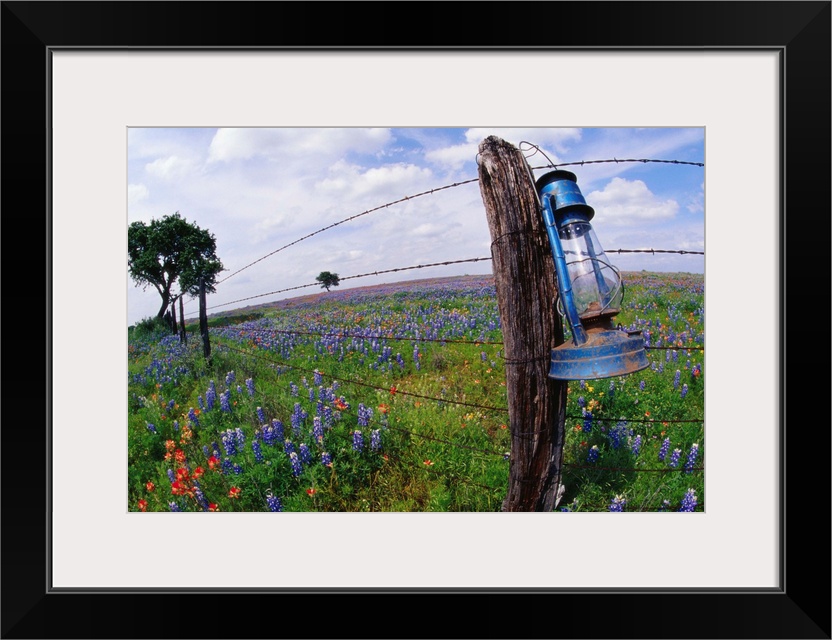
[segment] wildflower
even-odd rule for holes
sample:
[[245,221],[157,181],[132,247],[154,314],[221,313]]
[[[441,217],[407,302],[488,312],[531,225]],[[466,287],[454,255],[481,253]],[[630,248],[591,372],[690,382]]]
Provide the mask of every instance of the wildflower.
[[579,407],[584,408],[586,405],[586,401],[584,397],[583,396],[579,396],[577,400]]
[[172,469],[168,469],[167,472],[168,477],[171,483],[175,482],[176,480],[174,473]]
[[254,383],[252,378],[249,378],[245,380],[245,384],[248,392],[250,396],[253,396],[255,391]]
[[226,376],[225,381],[227,387],[230,387],[231,385],[235,380],[235,372],[233,371],[229,371]]
[[165,443],[165,447],[168,452],[173,452],[175,448],[175,442],[172,440],[166,440]]
[[213,470],[220,465],[220,461],[217,457],[212,455],[208,460],[207,463],[208,463],[209,469]]
[[292,474],[295,478],[300,475],[302,471],[302,464],[297,455],[298,454],[293,451],[288,454],[292,468]]
[[697,497],[696,497],[694,489],[689,488],[686,492],[683,497],[680,505],[679,512],[693,512],[698,503]]
[[584,418],[583,427],[583,432],[590,432],[592,428],[592,423],[593,419],[592,412],[584,410],[583,413]]
[[674,380],[673,384],[674,388],[677,388],[679,384],[681,375],[681,371],[677,369],[674,376]]
[[352,446],[353,450],[358,451],[362,451],[364,446],[363,433],[359,430],[355,430],[353,433],[353,442]]
[[147,423],[147,428],[151,433],[156,434],[157,434],[157,431],[155,425],[151,423]]
[[685,384],[683,384],[681,391],[681,398],[685,398],[688,392],[688,386],[685,382]]
[[188,414],[188,418],[190,422],[193,426],[199,426],[199,422],[197,417],[198,415],[198,411],[190,407]]
[[322,374],[319,370],[315,369],[313,372],[313,382],[316,387],[320,387],[323,383],[322,378]]
[[377,451],[381,449],[381,438],[379,429],[376,429],[371,432],[370,448],[374,451]]
[[613,499],[608,508],[610,512],[624,512],[624,506],[626,503],[626,499],[622,496],[616,495]]
[[171,486],[171,492],[175,495],[182,495],[188,492],[186,485],[179,481],[174,481]]
[[332,467],[332,460],[331,455],[327,452],[323,452],[321,455],[321,462],[324,466],[328,467]]
[[240,495],[241,491],[241,489],[237,487],[231,487],[231,488],[228,493],[228,497],[234,499],[238,499]]
[[279,498],[270,493],[268,493],[266,497],[268,507],[271,512],[282,512],[283,508]]
[[631,451],[634,456],[638,456],[641,447],[642,441],[642,437],[640,434],[635,436],[631,443]]
[[667,437],[663,440],[658,456],[659,461],[664,461],[670,446],[670,439],[671,438]]
[[197,479],[201,478],[204,474],[204,469],[200,466],[199,466],[194,469],[193,474],[193,478]]
[[395,395],[397,391],[397,387],[395,385],[390,387],[390,394],[393,395]]
[[263,424],[267,422],[266,417],[262,407],[258,406],[256,409],[256,413],[260,424]]
[[315,441],[320,443],[323,438],[323,424],[321,419],[318,415],[313,418],[313,427],[312,434]]
[[256,462],[263,462],[263,456],[260,441],[256,439],[252,441],[252,450],[254,454]]
[[691,447],[686,461],[684,465],[684,469],[687,473],[691,473],[694,467],[697,458],[699,447],[698,443],[694,443]]
[[594,464],[597,460],[600,452],[597,445],[593,445],[588,452],[587,461]]
[[180,512],[182,511],[180,507],[175,501],[172,501],[168,503],[169,508],[171,512]]
[[208,511],[211,512],[219,512],[220,510],[219,506],[215,503],[209,503],[208,507]]
[[142,512],[146,512],[147,506],[148,504],[146,500],[142,499],[141,498],[138,502],[138,507]]
[[678,466],[679,460],[682,452],[680,448],[675,448],[671,454],[669,462],[669,466],[674,467],[674,468]]
[[640,391],[644,391],[646,385],[646,381],[645,380],[641,380],[639,385],[639,389]]
[[304,442],[299,445],[300,459],[303,464],[310,464],[312,460],[311,452],[308,447]]
[[184,468],[179,468],[176,472],[176,477],[178,481],[187,481],[189,478],[189,473],[188,469]]
[[306,490],[306,491],[308,495],[313,496],[316,494],[316,490],[314,488],[310,488]]
[[670,506],[670,501],[666,499],[664,499],[658,510],[660,512],[667,512]]
[[434,464],[434,462],[428,459],[427,459],[423,461],[423,464],[427,466],[433,466]]
[[361,403],[360,403],[358,407],[358,425],[363,427],[367,427],[372,416],[372,410]]

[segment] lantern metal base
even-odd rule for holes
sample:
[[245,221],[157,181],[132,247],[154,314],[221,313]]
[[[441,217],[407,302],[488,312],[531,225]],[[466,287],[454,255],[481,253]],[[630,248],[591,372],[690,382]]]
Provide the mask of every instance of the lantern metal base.
[[614,330],[588,332],[588,342],[579,346],[570,343],[565,343],[551,350],[551,361],[548,377],[560,380],[581,380],[605,378],[629,374],[645,369],[649,366],[644,347],[644,342],[640,331],[633,332]]

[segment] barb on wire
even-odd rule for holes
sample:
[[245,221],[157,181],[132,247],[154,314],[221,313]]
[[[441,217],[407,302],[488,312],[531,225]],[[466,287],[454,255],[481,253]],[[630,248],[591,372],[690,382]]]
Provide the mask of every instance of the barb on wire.
[[[449,261],[383,270],[376,271],[363,274],[341,277],[341,281],[402,271],[455,264],[481,261],[492,260],[491,256]],[[316,286],[320,286],[319,282],[306,284],[256,295],[208,307],[206,309],[212,309],[237,303],[257,298],[268,296],[287,291]]]
[[429,190],[404,197],[364,211],[331,224],[303,236],[271,252],[235,271],[217,282],[219,284],[238,274],[246,269],[279,252],[309,238],[340,225],[376,211],[423,196],[432,194],[439,191],[456,187],[466,184],[479,181],[475,178],[435,188]]

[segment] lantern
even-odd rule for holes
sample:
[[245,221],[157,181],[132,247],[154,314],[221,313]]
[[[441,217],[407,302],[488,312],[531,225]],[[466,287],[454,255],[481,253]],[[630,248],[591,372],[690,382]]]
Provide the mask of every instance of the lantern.
[[623,285],[618,270],[609,263],[590,223],[595,213],[593,208],[588,206],[577,184],[575,173],[556,169],[536,180],[535,186],[539,195],[556,270],[559,297],[556,307],[569,323],[573,339],[551,350],[550,378],[562,380],[597,379],[629,374],[649,367],[641,331],[618,330],[613,324],[613,319],[620,311],[623,298]]

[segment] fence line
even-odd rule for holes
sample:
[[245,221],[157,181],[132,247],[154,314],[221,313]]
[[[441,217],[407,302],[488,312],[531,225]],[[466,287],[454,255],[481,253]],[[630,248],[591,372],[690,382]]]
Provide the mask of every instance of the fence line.
[[[348,217],[305,235],[253,261],[220,280],[215,284],[220,284],[248,268],[277,253],[302,241],[335,227],[363,216],[397,204],[440,191],[480,181],[477,177],[406,196]],[[554,168],[565,166],[604,163],[666,163],[680,165],[691,165],[704,167],[704,163],[674,160],[652,159],[619,159],[613,158],[611,159],[580,161],[546,165],[534,169]]]
[[[354,279],[396,272],[448,265],[493,260],[489,257],[481,257],[446,261],[442,262],[401,267],[342,277],[339,281]],[[321,282],[315,282],[254,295],[209,307],[206,309],[214,309],[245,301],[309,287],[320,286]],[[643,249],[619,249],[606,252],[646,253],[654,254],[659,253],[692,254],[704,255],[704,252],[681,250]],[[198,312],[189,312],[189,317]]]

